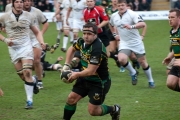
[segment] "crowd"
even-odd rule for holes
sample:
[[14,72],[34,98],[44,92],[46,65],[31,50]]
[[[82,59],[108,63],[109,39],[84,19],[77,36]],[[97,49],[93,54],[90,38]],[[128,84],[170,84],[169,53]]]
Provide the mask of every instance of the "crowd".
[[[32,0],[35,1],[31,3],[34,5],[31,5],[39,9],[43,12],[53,12],[55,11],[54,6],[54,0]],[[127,0],[132,7],[134,11],[150,11],[151,5],[152,0]],[[10,3],[10,0],[0,0],[0,12],[4,12],[5,10],[5,6]],[[96,0],[98,4],[102,4],[103,2],[103,0],[101,0]],[[111,0],[104,0],[105,1],[108,3]]]

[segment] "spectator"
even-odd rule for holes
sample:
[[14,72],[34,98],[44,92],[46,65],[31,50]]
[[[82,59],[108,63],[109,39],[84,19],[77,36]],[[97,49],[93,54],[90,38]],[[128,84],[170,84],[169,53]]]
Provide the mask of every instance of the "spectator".
[[2,1],[0,1],[0,12],[4,12],[4,6]]
[[138,11],[139,9],[139,4],[140,4],[139,0],[135,0],[133,3],[133,9],[134,11]]
[[53,12],[53,7],[52,3],[49,2],[49,0],[46,0],[44,5],[45,9],[44,11],[47,12]]
[[39,1],[37,5],[37,8],[41,10],[43,13],[45,9],[45,7],[42,1]]
[[139,6],[138,10],[141,11],[150,11],[150,5],[146,0],[142,0],[142,1],[139,5]]
[[180,9],[180,0],[179,0],[174,3],[174,8]]

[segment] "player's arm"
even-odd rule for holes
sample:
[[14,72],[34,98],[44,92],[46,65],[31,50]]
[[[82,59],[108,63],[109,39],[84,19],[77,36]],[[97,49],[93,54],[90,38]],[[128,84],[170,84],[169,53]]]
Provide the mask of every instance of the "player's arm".
[[145,25],[142,29],[142,31],[141,36],[143,40],[144,38],[146,33],[147,27],[146,23]]
[[98,28],[102,28],[103,27],[109,23],[109,19],[106,13],[105,14],[105,10],[101,9],[99,9],[100,17],[103,21],[98,25]]
[[41,31],[42,35],[46,32],[49,26],[49,23],[46,21],[45,23],[41,23],[43,24],[42,27]]
[[44,40],[42,34],[39,29],[35,26],[31,26],[30,28],[33,32],[40,44],[41,44],[44,50],[45,47]]
[[66,53],[66,57],[65,64],[68,64],[69,65],[74,56],[74,54],[76,50],[73,46],[70,46],[67,51]]
[[72,8],[70,6],[67,12],[66,21],[66,23],[68,23],[68,19],[72,10]]
[[171,60],[174,56],[174,51],[171,51],[167,56],[162,62],[162,63],[166,65],[170,63]]
[[60,10],[61,2],[58,2],[54,5],[56,6],[56,10],[54,15],[53,18],[59,14],[60,14]]

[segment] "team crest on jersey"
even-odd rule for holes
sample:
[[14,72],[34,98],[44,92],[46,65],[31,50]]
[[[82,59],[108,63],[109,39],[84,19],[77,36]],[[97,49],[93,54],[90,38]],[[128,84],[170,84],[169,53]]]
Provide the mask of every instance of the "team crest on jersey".
[[93,95],[94,100],[99,100],[100,98],[100,97],[99,93],[95,93],[94,97]]
[[90,61],[91,63],[95,63],[95,64],[99,63],[99,57],[97,56],[91,56]]
[[103,10],[103,15],[106,16],[106,12],[104,11]]

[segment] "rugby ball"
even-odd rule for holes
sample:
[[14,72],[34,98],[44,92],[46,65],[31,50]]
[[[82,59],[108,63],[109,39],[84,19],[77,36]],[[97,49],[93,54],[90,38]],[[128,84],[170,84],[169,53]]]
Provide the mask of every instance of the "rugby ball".
[[71,70],[64,70],[66,71],[62,71],[60,75],[60,79],[65,83],[70,83],[68,80],[69,77],[71,76],[72,72]]

